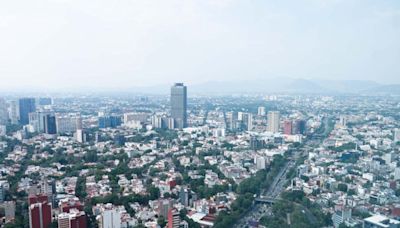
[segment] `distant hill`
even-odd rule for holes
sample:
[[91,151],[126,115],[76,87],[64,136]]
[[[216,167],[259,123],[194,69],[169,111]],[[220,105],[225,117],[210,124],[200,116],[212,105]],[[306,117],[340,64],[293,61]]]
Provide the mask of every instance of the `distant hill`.
[[390,85],[382,85],[371,88],[361,91],[362,94],[373,95],[400,95],[400,84],[394,84]]
[[[314,94],[368,94],[372,95],[376,93],[400,94],[400,85],[383,85],[373,81],[353,80],[314,80],[304,79],[282,78],[274,78],[272,79],[246,80],[238,81],[212,81],[198,84],[188,85],[188,94],[211,95],[224,95],[250,93],[257,94],[281,93]],[[154,94],[169,94],[170,85],[157,85],[159,86],[145,87],[138,87],[129,89],[130,92]]]

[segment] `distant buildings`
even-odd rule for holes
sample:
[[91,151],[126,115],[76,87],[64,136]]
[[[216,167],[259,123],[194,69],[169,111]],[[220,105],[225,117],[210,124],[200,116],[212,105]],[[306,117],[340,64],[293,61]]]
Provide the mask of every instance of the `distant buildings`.
[[19,109],[17,101],[14,100],[10,102],[10,107],[9,114],[10,114],[9,116],[12,124],[17,124],[19,120],[19,112],[18,108]]
[[26,125],[29,124],[29,113],[35,112],[36,110],[35,98],[22,98],[20,99],[19,100],[19,120],[22,125]]
[[265,116],[266,114],[266,108],[264,107],[258,107],[258,115],[261,116]]
[[2,98],[0,98],[0,125],[6,125],[8,122],[9,117],[7,107],[7,105],[4,99]]
[[295,134],[300,134],[304,135],[306,132],[306,122],[305,120],[297,119],[299,120],[295,120],[293,126],[292,133]]
[[47,134],[56,134],[57,132],[56,119],[55,115],[51,114],[47,114],[43,117],[44,121],[44,132]]
[[57,132],[58,134],[71,133],[72,133],[77,131],[75,130],[82,129],[82,120],[79,114],[67,114],[63,115],[56,115],[56,122]]
[[394,132],[394,141],[395,143],[400,142],[400,129],[395,129]]
[[285,122],[284,120],[283,129],[284,134],[289,135],[291,135],[293,132],[292,121],[288,120],[286,120]]
[[52,98],[46,97],[42,97],[44,98],[38,98],[38,104],[42,106],[48,105],[52,105]]
[[268,114],[268,131],[275,133],[279,132],[280,122],[280,113],[277,111],[269,111]]
[[122,120],[121,116],[117,115],[105,115],[103,116],[99,116],[98,120],[98,124],[99,128],[114,128],[122,125]]
[[175,128],[177,128],[181,129],[187,127],[187,87],[182,83],[175,83],[171,88],[171,95],[170,99],[171,105],[171,116],[174,120],[175,124],[174,125]]

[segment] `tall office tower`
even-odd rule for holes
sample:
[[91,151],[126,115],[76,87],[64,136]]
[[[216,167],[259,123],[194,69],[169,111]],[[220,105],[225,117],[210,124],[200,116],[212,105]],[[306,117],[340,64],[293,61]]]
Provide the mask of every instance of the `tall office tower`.
[[56,134],[57,132],[56,122],[56,118],[55,115],[49,114],[47,114],[42,117],[43,119],[43,123],[44,133],[49,134]]
[[9,109],[11,123],[13,124],[17,124],[19,120],[19,109],[17,101],[14,100],[10,102],[10,111]]
[[187,87],[182,83],[175,83],[171,88],[171,98],[170,96],[171,104],[171,116],[174,120],[176,124],[175,123],[175,127],[181,129],[187,127]]
[[243,128],[248,131],[252,130],[253,128],[253,115],[250,113],[242,113],[242,118],[241,118],[242,120]]
[[259,107],[258,108],[258,115],[261,116],[265,116],[266,115],[266,111],[265,107],[261,107],[263,106]]
[[181,187],[179,194],[179,202],[186,207],[190,206],[189,205],[190,191],[189,189],[185,187]]
[[294,121],[293,132],[295,134],[300,134],[304,135],[306,132],[306,121],[304,120],[299,120],[301,119]]
[[19,114],[20,122],[22,125],[26,125],[29,124],[29,113],[35,112],[36,110],[35,98],[22,98],[20,99],[19,100]]
[[168,214],[168,228],[179,228],[180,226],[180,216],[178,210],[174,209],[170,208],[172,209],[169,209]]
[[238,113],[236,112],[230,112],[226,113],[226,122],[227,122],[226,124],[228,129],[232,131],[237,129],[238,127],[238,123],[237,125],[238,119]]
[[268,131],[275,133],[279,132],[280,115],[279,111],[269,111],[268,114]]
[[52,219],[52,207],[51,203],[48,202],[48,200],[47,196],[30,196],[29,199],[29,220],[30,228],[45,228],[50,227],[50,226]]
[[7,104],[3,98],[0,98],[0,125],[7,125],[9,117],[8,113]]
[[286,120],[285,119],[283,128],[284,134],[289,135],[291,135],[293,131],[292,126],[292,121],[288,120]]

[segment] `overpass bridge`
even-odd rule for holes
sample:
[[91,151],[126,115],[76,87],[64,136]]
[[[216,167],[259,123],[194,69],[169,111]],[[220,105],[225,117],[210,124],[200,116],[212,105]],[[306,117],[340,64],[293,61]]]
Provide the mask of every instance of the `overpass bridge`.
[[255,198],[255,203],[266,204],[272,204],[277,203],[275,202],[279,200],[280,199],[269,197],[259,197]]

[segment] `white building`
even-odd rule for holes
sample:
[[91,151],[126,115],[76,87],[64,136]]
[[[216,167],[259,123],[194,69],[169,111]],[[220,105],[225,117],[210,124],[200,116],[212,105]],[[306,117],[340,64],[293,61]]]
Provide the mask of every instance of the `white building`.
[[8,121],[9,118],[8,113],[7,105],[4,99],[2,98],[0,98],[0,125],[6,125]]
[[[121,228],[121,216],[120,212],[113,208],[106,207],[102,212],[99,227],[102,228]],[[109,206],[108,204],[107,206]]]
[[261,156],[257,156],[255,159],[255,162],[257,170],[261,170],[266,168],[267,159],[266,158]]
[[56,115],[56,123],[57,133],[61,134],[64,133],[70,133],[75,132],[79,129],[82,129],[82,120],[79,114],[70,114],[66,115]]
[[258,115],[261,116],[265,116],[266,114],[266,108],[264,107],[258,107]]
[[269,132],[271,132],[275,133],[279,132],[280,122],[280,113],[277,111],[271,111],[269,112],[268,113],[268,128],[267,128]]
[[394,134],[394,141],[395,143],[400,142],[400,129],[395,129]]
[[388,218],[382,215],[373,215],[373,216],[366,218],[363,221],[363,228],[396,228],[400,227],[400,221]]

